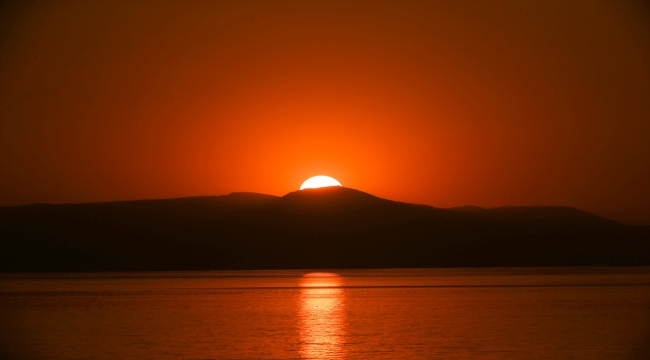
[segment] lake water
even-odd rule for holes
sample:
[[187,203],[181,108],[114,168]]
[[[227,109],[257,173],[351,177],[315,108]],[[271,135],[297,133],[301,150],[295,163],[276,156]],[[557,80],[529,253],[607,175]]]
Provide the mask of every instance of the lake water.
[[180,272],[138,273],[0,275],[0,358],[5,359],[475,359],[650,359],[650,268],[522,268],[516,269],[416,269],[392,270],[254,271]]

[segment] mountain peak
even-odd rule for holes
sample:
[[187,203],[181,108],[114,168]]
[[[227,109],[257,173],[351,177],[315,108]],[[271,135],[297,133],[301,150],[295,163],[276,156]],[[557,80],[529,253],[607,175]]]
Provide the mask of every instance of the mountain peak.
[[283,196],[283,198],[295,198],[293,199],[302,198],[307,199],[328,198],[337,197],[341,198],[370,199],[380,199],[380,198],[365,192],[358,190],[341,186],[328,186],[330,187],[312,188],[290,192]]
[[300,190],[291,192],[285,195],[276,202],[279,206],[297,210],[324,211],[351,210],[367,207],[389,202],[389,201],[355,189],[336,186]]

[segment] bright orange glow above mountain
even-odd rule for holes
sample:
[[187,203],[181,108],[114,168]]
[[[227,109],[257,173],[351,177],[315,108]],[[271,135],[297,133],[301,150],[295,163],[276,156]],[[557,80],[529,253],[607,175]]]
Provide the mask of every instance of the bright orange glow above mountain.
[[650,224],[650,13],[644,1],[282,1],[96,1],[7,1],[0,14],[0,205],[107,201],[226,194],[239,191],[284,195],[313,174],[332,174],[346,186],[388,199],[446,207],[458,206],[561,205]]
[[300,190],[312,188],[317,188],[333,186],[342,186],[340,182],[333,178],[328,176],[324,176],[320,175],[321,176],[316,176],[312,177],[307,180],[301,185]]

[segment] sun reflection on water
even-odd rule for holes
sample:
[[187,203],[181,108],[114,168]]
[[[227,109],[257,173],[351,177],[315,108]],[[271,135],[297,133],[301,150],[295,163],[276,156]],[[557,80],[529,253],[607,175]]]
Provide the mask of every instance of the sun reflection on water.
[[338,275],[331,273],[308,273],[301,280],[300,309],[300,354],[302,359],[344,359],[345,327],[345,296],[344,291],[341,287],[342,281]]

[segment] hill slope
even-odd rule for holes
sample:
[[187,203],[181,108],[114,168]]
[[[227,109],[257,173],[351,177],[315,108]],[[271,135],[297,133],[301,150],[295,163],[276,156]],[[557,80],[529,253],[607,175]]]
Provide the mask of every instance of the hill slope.
[[650,227],[625,226],[569,207],[507,207],[488,209],[473,207],[442,209],[381,199],[354,189],[333,187],[292,192],[282,197],[251,193],[235,193],[223,196],[66,205],[34,205],[0,208],[0,272],[42,271],[115,271],[221,269],[336,268],[427,267],[620,265],[650,265]]

